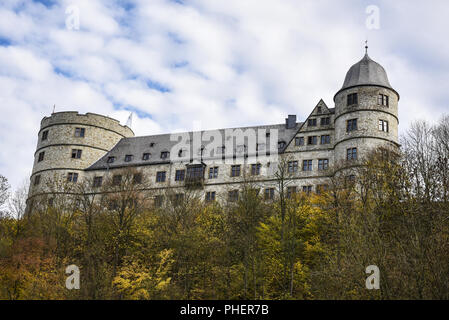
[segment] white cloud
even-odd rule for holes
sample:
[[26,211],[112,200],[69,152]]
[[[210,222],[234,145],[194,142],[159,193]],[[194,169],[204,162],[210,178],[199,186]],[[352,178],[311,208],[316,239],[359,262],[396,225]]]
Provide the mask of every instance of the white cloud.
[[[125,122],[131,110],[137,111],[133,122],[136,135],[156,134],[177,129],[192,129],[194,121],[201,121],[203,128],[234,127],[240,125],[283,122],[286,115],[296,113],[302,121],[321,98],[332,108],[334,94],[342,85],[346,71],[363,56],[363,40],[370,39],[370,55],[387,69],[392,85],[401,93],[400,111],[401,131],[415,118],[433,119],[443,112],[449,95],[448,64],[449,44],[443,41],[448,24],[445,14],[448,4],[443,0],[434,0],[431,5],[406,1],[376,1],[381,11],[381,29],[370,31],[365,28],[365,7],[371,3],[338,2],[331,0],[305,1],[215,0],[191,0],[180,4],[171,0],[108,1],[104,0],[64,0],[47,7],[36,1],[21,1],[9,0],[0,5],[0,125],[4,131],[0,138],[0,174],[6,174],[15,187],[31,172],[40,119],[50,113],[54,103],[59,111],[74,110],[104,114]],[[66,9],[70,4],[80,8],[80,31],[65,29]]]

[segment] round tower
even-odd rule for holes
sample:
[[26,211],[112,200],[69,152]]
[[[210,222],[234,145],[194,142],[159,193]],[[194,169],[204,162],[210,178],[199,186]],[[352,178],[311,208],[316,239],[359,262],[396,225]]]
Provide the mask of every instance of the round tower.
[[379,64],[371,59],[366,52],[362,60],[351,67],[346,76],[343,86],[334,96],[335,108],[335,159],[337,164],[346,160],[355,161],[362,159],[371,149],[381,146],[389,146],[398,147],[398,103],[400,96],[391,86],[384,68]]
[[29,197],[45,192],[47,184],[57,178],[65,179],[70,182],[76,182],[82,179],[83,171],[107,153],[122,138],[135,136],[133,132],[129,127],[120,125],[119,121],[108,117],[92,113],[82,114],[75,112],[58,112],[42,119],[38,139],[37,148],[34,157],[34,164],[31,177]]

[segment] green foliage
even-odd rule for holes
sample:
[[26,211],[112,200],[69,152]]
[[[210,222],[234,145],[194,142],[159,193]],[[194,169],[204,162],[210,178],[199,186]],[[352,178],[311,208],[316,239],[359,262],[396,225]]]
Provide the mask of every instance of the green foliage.
[[[336,167],[328,191],[319,195],[300,193],[288,198],[285,191],[291,181],[285,170],[277,175],[277,198],[273,201],[265,201],[254,184],[244,183],[237,202],[204,203],[193,190],[180,201],[165,201],[163,208],[155,208],[150,200],[155,194],[138,190],[132,182],[132,174],[124,175],[124,185],[108,187],[103,194],[94,194],[88,186],[82,186],[73,197],[55,194],[51,206],[46,198],[36,205],[33,212],[18,218],[0,217],[0,299],[449,299],[449,208],[447,163],[449,148],[434,151],[441,155],[436,162],[422,152],[421,143],[407,145],[402,155],[387,149],[376,150],[365,159],[363,166],[351,169]],[[79,265],[81,277],[81,290],[66,290],[64,269],[71,264]],[[365,268],[370,265],[379,266],[381,276],[380,290],[367,290]],[[438,140],[446,143],[449,130],[446,123],[441,123]],[[357,175],[356,182],[345,179],[348,174]],[[425,171],[428,167],[438,173],[431,177]],[[173,199],[173,195],[168,193],[165,199]]]

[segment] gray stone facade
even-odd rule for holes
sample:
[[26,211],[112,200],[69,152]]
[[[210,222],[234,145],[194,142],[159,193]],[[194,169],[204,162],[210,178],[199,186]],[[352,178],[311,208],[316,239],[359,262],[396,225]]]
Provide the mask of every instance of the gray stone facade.
[[[103,181],[126,168],[134,168],[141,172],[145,185],[156,192],[171,189],[176,193],[183,193],[189,173],[189,167],[202,167],[201,187],[196,191],[204,195],[208,192],[215,192],[217,200],[227,198],[229,190],[239,190],[244,182],[249,181],[262,191],[267,188],[275,188],[275,171],[278,163],[284,159],[292,163],[290,187],[296,186],[299,192],[306,186],[317,192],[317,187],[328,184],[331,172],[325,168],[348,160],[348,150],[352,150],[359,160],[372,149],[382,145],[398,147],[398,108],[399,94],[391,87],[384,68],[366,56],[349,70],[343,86],[334,97],[335,108],[329,108],[321,99],[304,122],[296,122],[296,116],[289,116],[285,124],[185,133],[185,145],[180,144],[178,135],[162,135],[135,137],[131,129],[108,117],[90,113],[83,115],[76,112],[58,112],[42,120],[31,180],[29,198],[45,193],[44,182],[57,178],[68,179],[69,174],[77,173],[77,184],[83,179],[103,177]],[[176,181],[176,170],[185,170],[185,180]],[[240,176],[232,176],[232,165],[240,165]],[[157,172],[165,172],[165,181],[157,182]],[[210,179],[209,170],[218,167],[218,173]],[[244,136],[239,143],[239,136],[234,143],[230,143],[239,133]],[[80,156],[73,157],[77,150],[81,150]],[[224,161],[222,151],[227,155]],[[258,164],[256,169],[251,166]]]

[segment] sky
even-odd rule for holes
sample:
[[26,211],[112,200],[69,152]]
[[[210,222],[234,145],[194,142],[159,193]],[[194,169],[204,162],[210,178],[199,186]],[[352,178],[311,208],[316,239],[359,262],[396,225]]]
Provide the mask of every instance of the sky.
[[365,39],[369,44],[369,55],[386,69],[391,84],[401,95],[399,106],[400,133],[404,133],[413,121],[424,119],[435,123],[442,114],[448,113],[449,89],[449,44],[447,40],[449,4],[446,0],[387,0],[383,1],[325,0],[29,0],[0,0],[0,173],[8,178],[14,190],[30,178],[41,118],[51,115],[54,105],[56,111],[94,112],[116,118],[124,124],[133,111],[132,128],[137,135],[149,135],[196,128],[209,129],[266,124],[284,123],[287,114],[296,114],[302,122],[322,98],[329,107],[333,107],[333,96],[341,88],[347,70],[364,56]]

